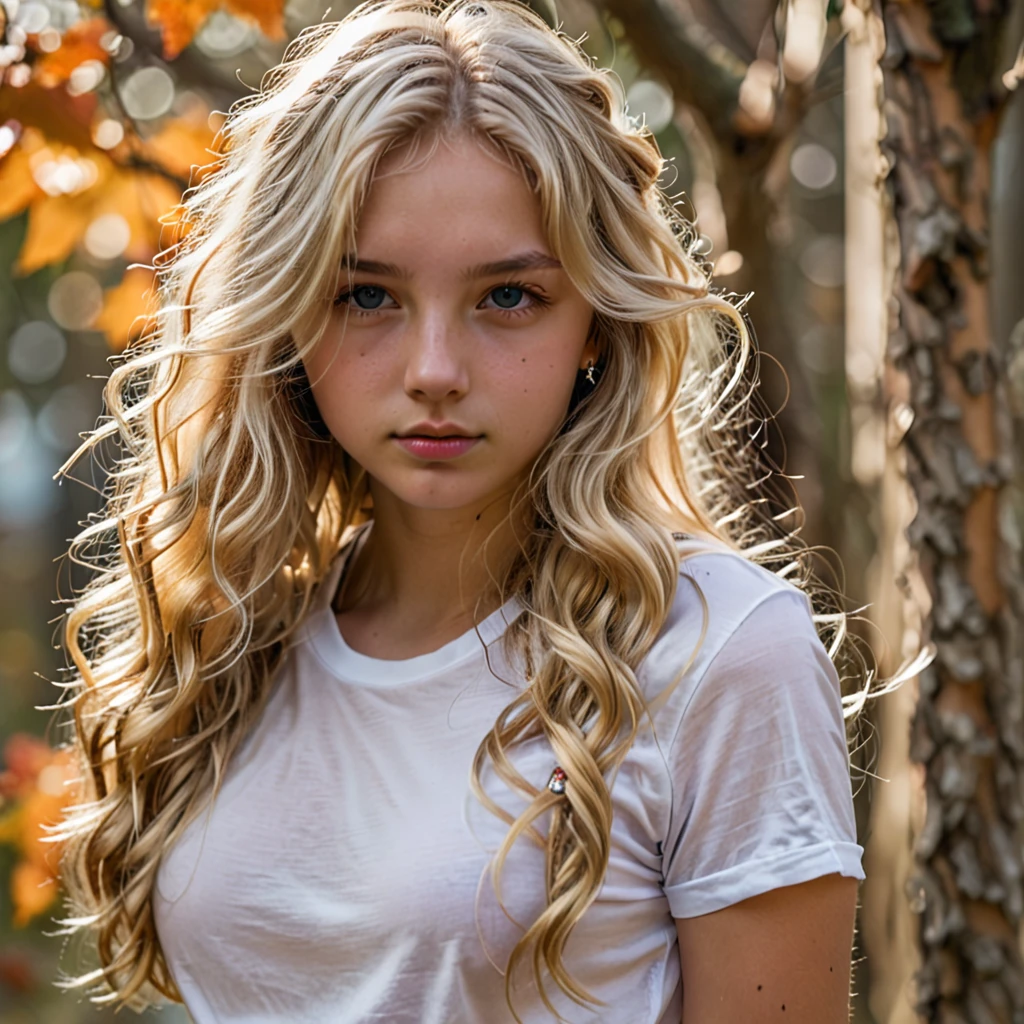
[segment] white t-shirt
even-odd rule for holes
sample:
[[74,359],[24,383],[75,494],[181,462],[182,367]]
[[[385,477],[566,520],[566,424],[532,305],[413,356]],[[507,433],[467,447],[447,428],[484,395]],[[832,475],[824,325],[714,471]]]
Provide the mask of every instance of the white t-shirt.
[[[425,655],[399,661],[371,658],[347,647],[330,606],[351,543],[338,555],[299,634],[277,671],[269,704],[231,762],[220,795],[163,857],[154,902],[157,930],[171,970],[195,1024],[511,1024],[501,972],[520,931],[498,907],[487,864],[508,826],[481,805],[468,787],[471,763],[481,739],[524,682],[502,656],[498,637],[522,606],[514,598],[478,626],[491,660],[474,630]],[[838,679],[811,621],[807,596],[791,585],[720,545],[684,560],[671,616],[637,674],[648,700],[656,696],[686,662],[699,639],[703,614],[695,582],[708,602],[709,628],[692,667],[637,738],[614,781],[610,860],[604,885],[569,939],[564,962],[576,979],[607,1005],[581,1009],[550,982],[546,991],[566,1021],[611,1024],[678,1024],[682,1010],[682,982],[675,919],[707,914],[766,891],[835,873],[862,879]],[[513,919],[529,924],[543,906],[544,852],[523,836],[515,845],[502,875],[502,898]],[[514,764],[538,789],[545,786],[557,761],[545,738],[513,749]],[[539,1001],[526,968],[513,998],[527,1024],[553,1020]],[[515,816],[526,805],[487,768],[482,781],[488,793]]]

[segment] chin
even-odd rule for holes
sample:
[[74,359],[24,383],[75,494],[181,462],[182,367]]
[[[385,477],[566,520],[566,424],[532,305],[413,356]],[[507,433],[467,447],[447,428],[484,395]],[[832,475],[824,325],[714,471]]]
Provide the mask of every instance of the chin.
[[414,470],[412,474],[420,479],[412,480],[405,473],[402,480],[376,478],[377,484],[402,503],[415,508],[452,511],[483,503],[501,486],[483,486],[480,480],[471,481],[472,471],[442,465]]

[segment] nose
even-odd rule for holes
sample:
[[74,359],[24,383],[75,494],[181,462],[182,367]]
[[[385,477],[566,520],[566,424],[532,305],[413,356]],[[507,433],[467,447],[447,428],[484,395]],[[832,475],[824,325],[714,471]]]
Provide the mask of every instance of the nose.
[[420,400],[436,401],[461,397],[468,388],[468,373],[460,329],[441,313],[434,315],[424,316],[420,322],[411,326],[408,342],[404,384],[407,395]]

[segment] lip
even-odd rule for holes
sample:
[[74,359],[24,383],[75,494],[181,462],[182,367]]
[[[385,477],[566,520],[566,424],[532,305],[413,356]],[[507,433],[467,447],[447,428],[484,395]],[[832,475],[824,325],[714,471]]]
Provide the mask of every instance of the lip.
[[422,421],[396,436],[403,437],[445,437],[458,436],[470,438],[479,435],[472,435],[469,431],[457,424],[450,421],[441,421],[437,422],[427,421]]
[[410,455],[426,461],[435,461],[452,459],[462,455],[478,443],[482,437],[458,436],[441,437],[426,435],[408,435],[394,437],[395,442]]

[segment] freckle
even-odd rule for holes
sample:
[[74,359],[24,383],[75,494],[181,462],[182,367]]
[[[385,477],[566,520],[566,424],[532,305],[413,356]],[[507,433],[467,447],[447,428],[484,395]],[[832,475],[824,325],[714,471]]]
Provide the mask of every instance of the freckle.
[[758,991],[761,991],[763,986],[759,984],[757,987]]
[[830,972],[833,972],[833,969],[831,965],[830,968]]
[[527,361],[525,357],[520,360],[524,363],[528,362]]
[[782,1008],[781,1006],[782,1011],[785,1011],[786,1007],[785,1004],[782,1004]]

